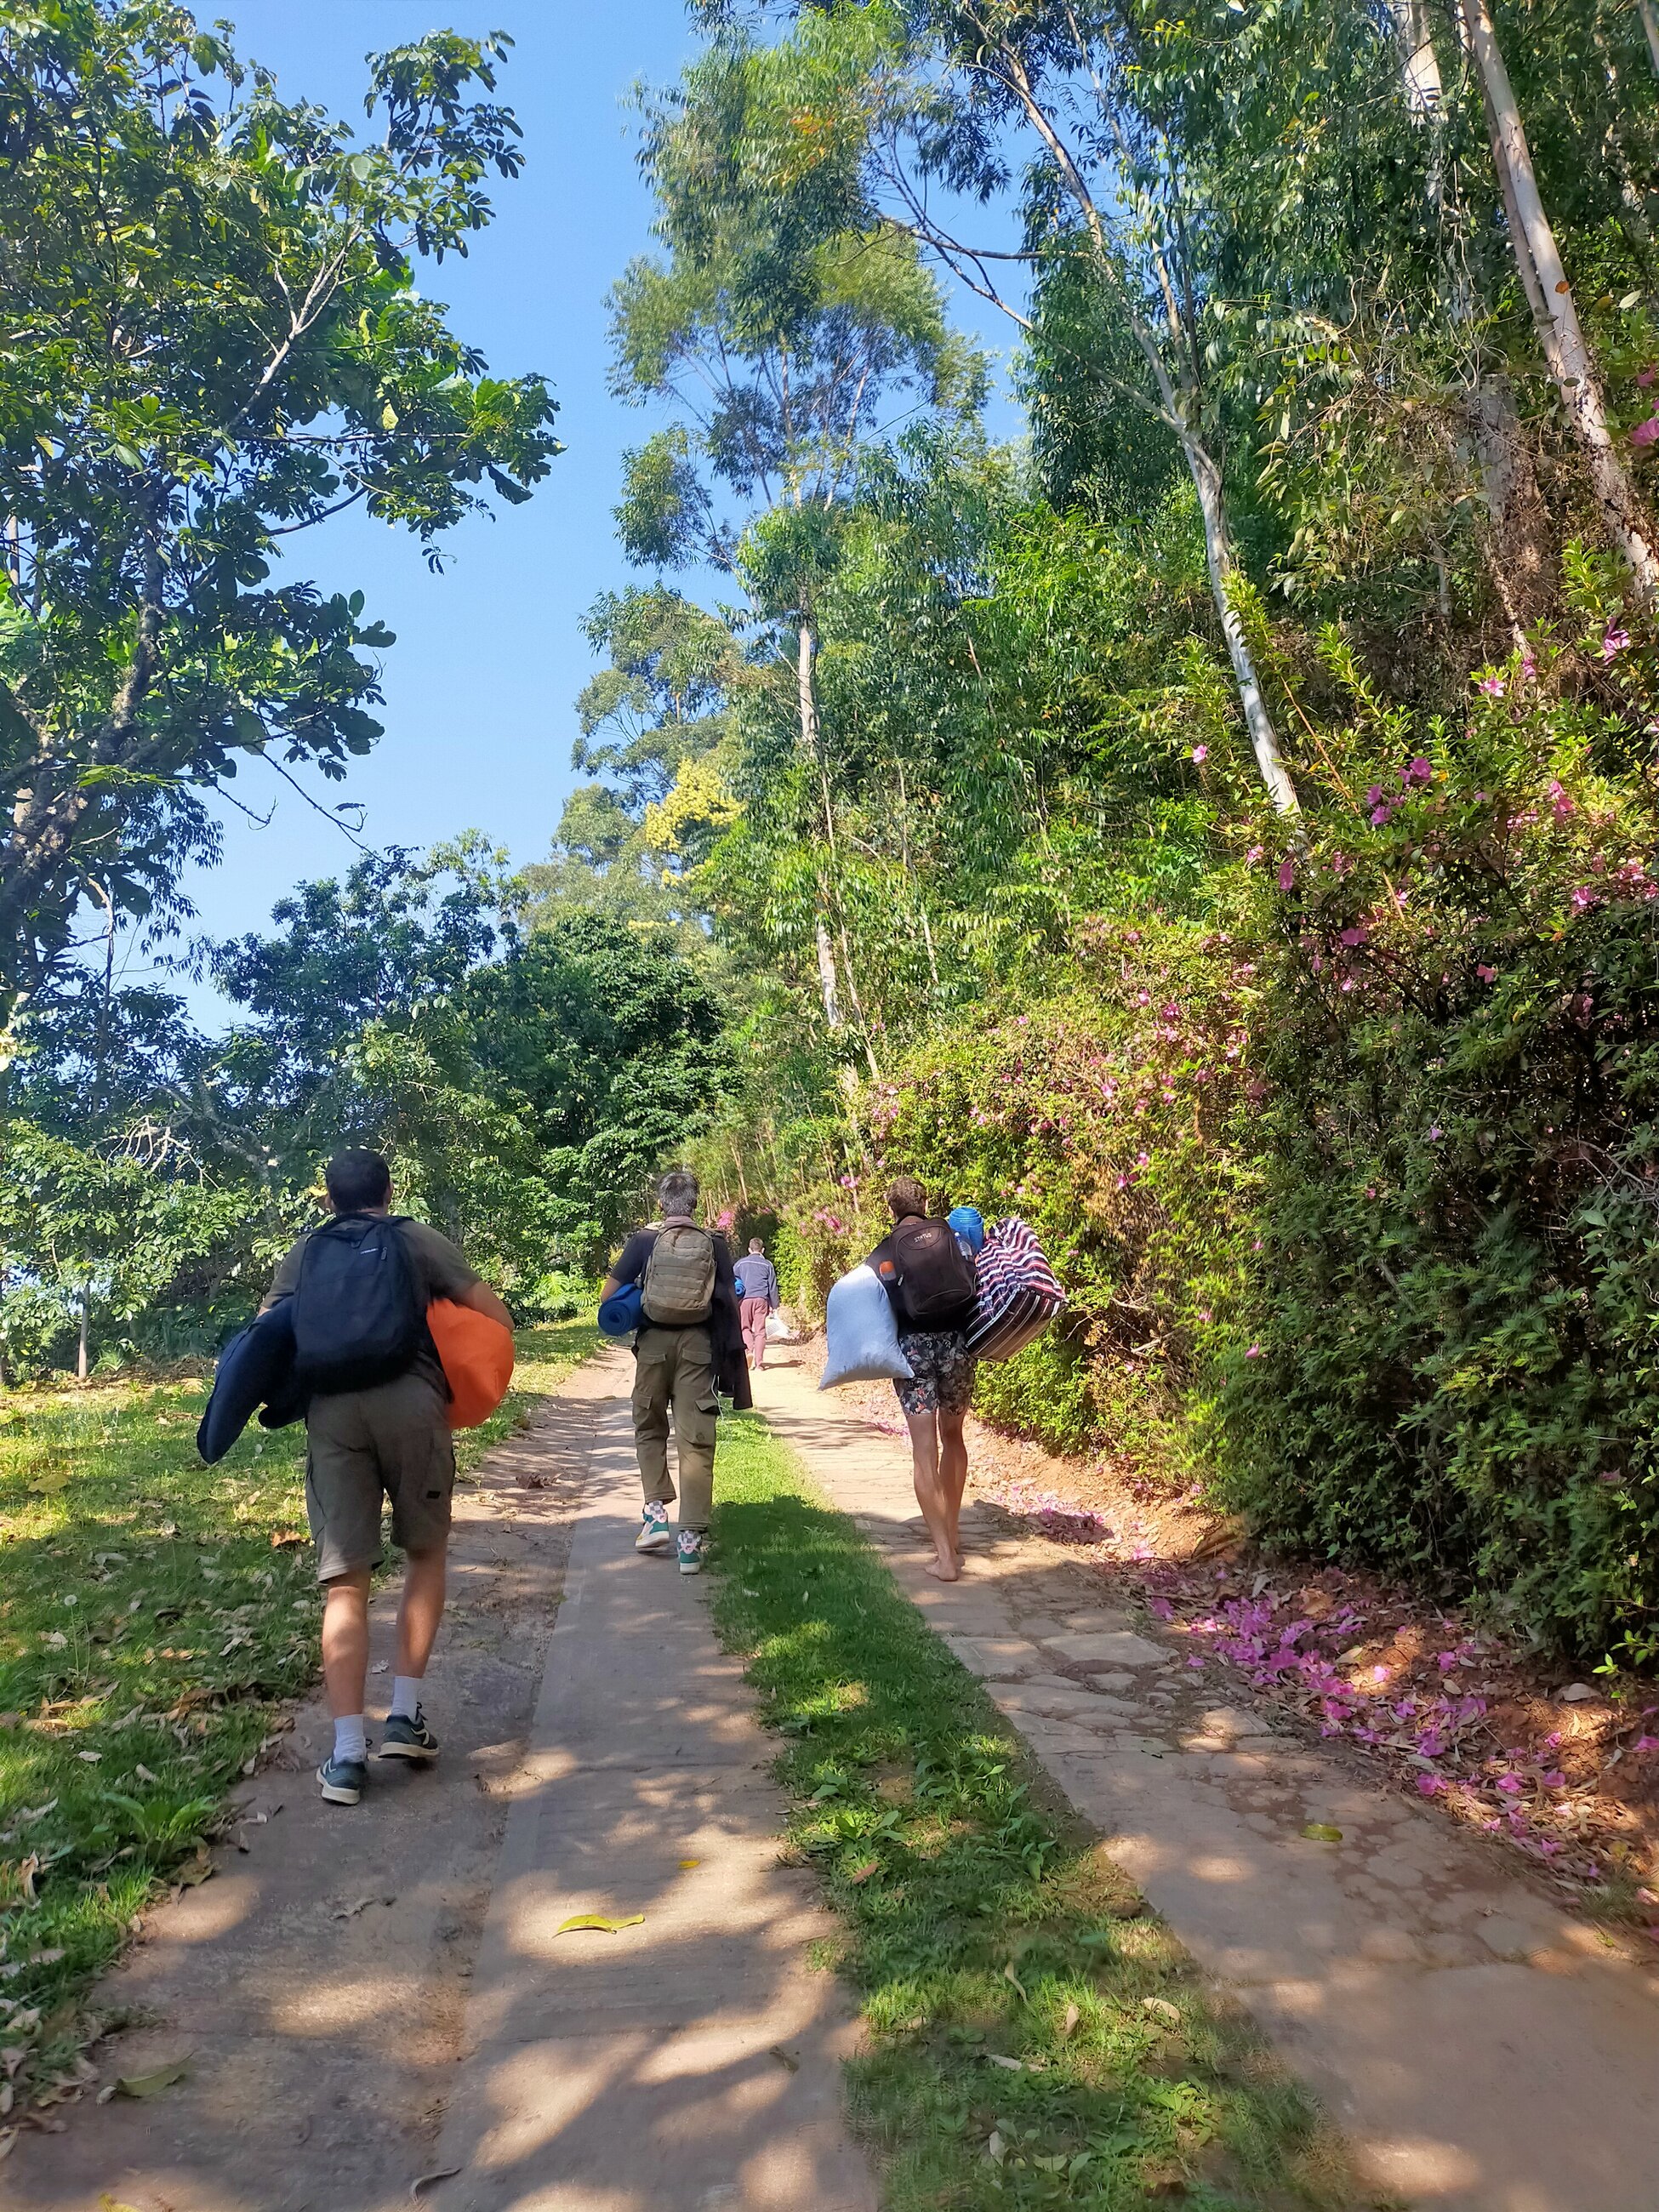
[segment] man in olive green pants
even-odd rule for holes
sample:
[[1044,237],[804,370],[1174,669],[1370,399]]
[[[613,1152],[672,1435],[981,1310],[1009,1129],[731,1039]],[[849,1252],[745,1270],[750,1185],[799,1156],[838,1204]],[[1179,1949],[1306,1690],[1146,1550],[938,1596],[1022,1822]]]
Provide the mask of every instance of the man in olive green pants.
[[712,1507],[718,1402],[714,1389],[713,1342],[708,1328],[649,1328],[640,1332],[631,1406],[644,1499],[665,1507],[676,1498],[676,1486],[668,1471],[667,1449],[671,1405],[678,1462],[680,1530],[702,1534],[708,1529]]
[[[713,1283],[707,1307],[666,1322],[642,1316],[634,1343],[636,1365],[631,1405],[643,1494],[643,1522],[635,1547],[643,1554],[677,1551],[681,1574],[701,1571],[712,1504],[720,1389],[740,1408],[750,1404],[731,1250],[724,1236],[698,1227],[698,1182],[688,1170],[676,1169],[663,1176],[659,1187],[661,1220],[631,1235],[610,1271],[601,1297],[608,1300],[623,1286],[643,1283],[659,1237],[685,1231],[694,1249],[701,1238],[703,1265],[712,1257]],[[677,1495],[666,1455],[672,1418],[678,1461],[679,1508],[678,1532],[669,1527],[668,1507]]]

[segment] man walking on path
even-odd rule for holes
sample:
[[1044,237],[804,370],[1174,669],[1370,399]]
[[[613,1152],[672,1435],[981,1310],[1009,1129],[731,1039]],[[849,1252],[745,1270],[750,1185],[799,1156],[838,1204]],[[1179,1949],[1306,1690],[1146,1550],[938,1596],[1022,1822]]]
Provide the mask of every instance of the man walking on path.
[[[660,1222],[629,1237],[603,1286],[602,1302],[630,1284],[641,1285],[641,1318],[635,1337],[632,1413],[644,1498],[643,1523],[635,1547],[643,1553],[677,1549],[681,1574],[701,1572],[712,1503],[719,1389],[724,1389],[739,1411],[752,1404],[731,1252],[724,1237],[706,1229],[696,1218],[700,1187],[688,1170],[673,1170],[659,1183]],[[666,1510],[677,1493],[666,1462],[671,1411],[678,1475],[679,1516],[677,1536],[671,1536]]]
[[946,1583],[959,1579],[963,1560],[958,1523],[969,1469],[963,1423],[971,1398],[976,1364],[968,1352],[965,1333],[977,1286],[974,1264],[950,1223],[927,1218],[926,1192],[915,1176],[901,1176],[887,1193],[895,1227],[867,1261],[884,1285],[893,1309],[901,1346],[915,1379],[894,1382],[910,1433],[915,1494],[936,1553],[927,1571]]
[[512,1328],[510,1311],[445,1237],[418,1221],[391,1218],[391,1171],[380,1154],[353,1147],[330,1159],[324,1176],[333,1218],[297,1242],[279,1266],[264,1305],[294,1297],[297,1379],[309,1384],[306,1495],[319,1578],[325,1591],[322,1641],[325,1680],[335,1733],[334,1751],[317,1771],[325,1800],[356,1805],[368,1782],[365,1713],[370,1578],[382,1559],[381,1496],[392,1500],[393,1541],[408,1555],[397,1624],[397,1675],[380,1755],[424,1762],[436,1758],[439,1744],[419,1705],[420,1687],[443,1613],[454,1466],[447,1382],[424,1318],[433,1299],[447,1297]]
[[769,1316],[778,1310],[780,1303],[778,1281],[775,1267],[765,1255],[762,1240],[751,1239],[745,1256],[737,1264],[736,1285],[740,1304],[741,1328],[750,1371],[763,1369],[767,1340],[766,1325]]

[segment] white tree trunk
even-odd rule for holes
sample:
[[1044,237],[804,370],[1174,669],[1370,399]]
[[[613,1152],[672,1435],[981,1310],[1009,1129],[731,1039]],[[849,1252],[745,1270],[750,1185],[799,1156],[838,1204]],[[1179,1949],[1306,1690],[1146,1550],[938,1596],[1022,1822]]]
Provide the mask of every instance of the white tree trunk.
[[1439,113],[1443,101],[1442,77],[1431,34],[1431,21],[1426,0],[1391,0],[1391,9],[1401,51],[1401,64],[1408,106],[1414,117],[1425,118]]
[[84,1384],[88,1378],[89,1290],[84,1286],[81,1291],[77,1347],[77,1381]]
[[[800,743],[804,755],[817,763],[820,748],[814,672],[816,639],[813,623],[803,616],[798,626],[797,685]],[[821,995],[826,1024],[833,1031],[842,1025],[837,975],[831,940],[824,913],[820,909],[815,923],[817,959]]]
[[1659,8],[1655,7],[1655,0],[1638,0],[1638,11],[1646,39],[1655,74],[1659,76]]
[[1485,90],[1495,161],[1501,180],[1506,168],[1516,232],[1511,239],[1518,263],[1529,255],[1542,310],[1538,327],[1546,357],[1571,423],[1584,451],[1595,498],[1604,525],[1626,560],[1644,605],[1659,607],[1659,562],[1644,527],[1635,495],[1608,426],[1604,398],[1537,184],[1523,126],[1486,0],[1461,0],[1471,50]]
[[1279,748],[1276,733],[1265,704],[1243,625],[1232,602],[1231,588],[1236,568],[1218,468],[1204,445],[1196,437],[1182,442],[1200,503],[1204,527],[1208,573],[1248,731],[1262,780],[1278,811],[1292,815],[1299,811],[1297,793]]

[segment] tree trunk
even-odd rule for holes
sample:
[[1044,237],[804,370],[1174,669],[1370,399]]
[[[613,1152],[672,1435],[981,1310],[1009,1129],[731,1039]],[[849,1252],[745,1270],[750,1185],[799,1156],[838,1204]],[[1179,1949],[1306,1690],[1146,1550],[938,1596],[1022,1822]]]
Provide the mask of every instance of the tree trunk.
[[1432,37],[1431,19],[1426,0],[1389,0],[1401,53],[1401,64],[1408,106],[1414,117],[1425,118],[1440,113],[1443,102],[1443,82]]
[[[798,626],[797,687],[799,732],[803,753],[817,763],[820,751],[819,720],[817,709],[814,665],[816,639],[814,624],[803,614]],[[816,948],[821,994],[826,1024],[833,1030],[842,1026],[836,962],[823,905],[815,920]]]
[[1203,444],[1196,438],[1183,438],[1182,446],[1198,496],[1204,525],[1206,559],[1212,595],[1221,623],[1249,737],[1261,777],[1274,806],[1285,815],[1298,812],[1298,800],[1263,699],[1243,627],[1231,600],[1231,586],[1237,571],[1226,516],[1220,471]]
[[1493,582],[1512,626],[1522,631],[1546,611],[1552,598],[1554,568],[1549,519],[1516,410],[1512,390],[1504,378],[1487,375],[1469,398],[1468,410],[1477,461],[1480,470],[1487,514],[1486,551]]
[[1627,562],[1643,605],[1651,610],[1659,605],[1659,562],[1645,532],[1635,496],[1607,423],[1604,398],[1538,186],[1524,129],[1486,0],[1462,0],[1462,13],[1486,97],[1494,162],[1502,182],[1507,171],[1506,205],[1513,204],[1512,247],[1525,276],[1523,256],[1529,258],[1537,288],[1532,296],[1543,349],[1570,422],[1583,450],[1596,505],[1605,526]]
[[1647,42],[1655,74],[1659,76],[1659,7],[1656,7],[1654,0],[1638,0],[1638,12]]
[[83,1285],[81,1291],[77,1346],[76,1376],[79,1382],[83,1384],[88,1380],[88,1339],[90,1294],[88,1286]]

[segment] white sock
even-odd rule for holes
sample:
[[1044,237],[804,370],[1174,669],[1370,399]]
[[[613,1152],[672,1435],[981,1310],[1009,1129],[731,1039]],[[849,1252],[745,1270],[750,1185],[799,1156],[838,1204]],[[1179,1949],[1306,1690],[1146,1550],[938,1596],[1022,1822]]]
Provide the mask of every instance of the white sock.
[[366,1759],[365,1717],[361,1713],[351,1717],[337,1717],[334,1721],[335,1741],[333,1755],[336,1759],[363,1764]]
[[389,1717],[414,1719],[417,1711],[422,1679],[395,1676]]

